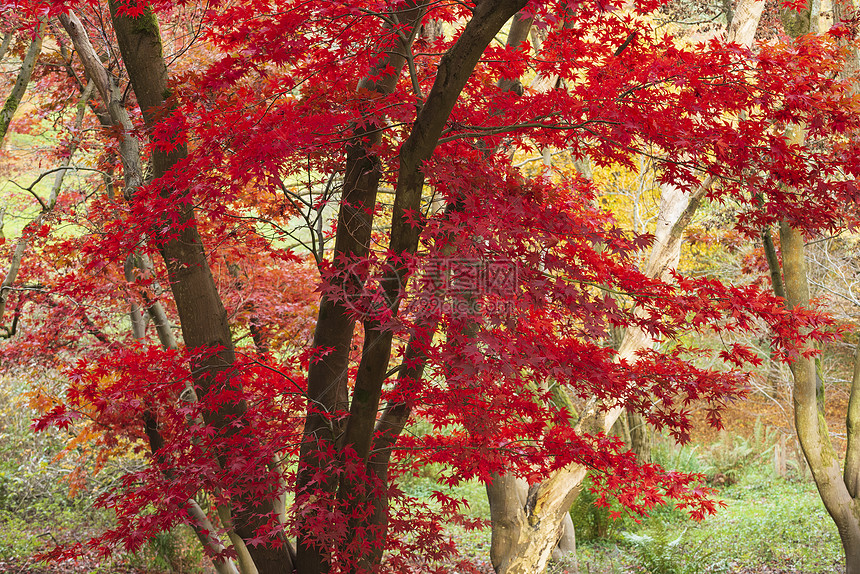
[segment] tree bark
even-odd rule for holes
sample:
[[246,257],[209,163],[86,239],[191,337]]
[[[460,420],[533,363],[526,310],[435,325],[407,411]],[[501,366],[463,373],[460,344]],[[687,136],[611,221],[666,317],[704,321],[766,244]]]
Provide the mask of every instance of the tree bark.
[[[831,443],[826,421],[820,410],[817,386],[818,377],[814,359],[796,356],[790,366],[794,379],[795,426],[805,458],[808,463],[823,503],[837,526],[845,553],[847,574],[860,574],[860,509],[856,495],[858,471],[857,430],[860,425],[860,408],[858,404],[858,368],[855,364],[855,375],[853,379],[847,421],[849,436],[849,453],[843,475],[838,454]],[[789,309],[799,305],[808,305],[809,297],[804,240],[801,232],[782,222],[780,230],[787,305]]]
[[[193,375],[203,401],[208,394],[226,390],[237,392],[241,397],[242,387],[230,374],[235,361],[233,343],[224,307],[216,288],[197,227],[191,202],[176,201],[177,212],[163,217],[169,232],[155,232],[154,237],[167,268],[170,285],[178,311],[183,338],[188,349],[198,355],[192,364]],[[168,111],[170,92],[167,82],[168,75],[157,20],[149,7],[137,19],[124,15],[116,2],[110,2],[112,21],[124,63],[148,128],[153,128]],[[239,488],[232,491],[234,503],[233,517],[235,531],[244,541],[254,538],[273,512],[276,495],[274,485],[268,495],[256,496]],[[247,546],[260,574],[292,572],[293,566],[286,538]],[[214,425],[226,438],[252,441],[250,437],[238,437],[238,428],[230,423],[243,418],[247,408],[244,399],[208,410],[204,415],[207,424]],[[161,178],[188,154],[184,145],[178,145],[167,151],[157,145],[152,152],[152,172],[155,179]],[[237,446],[220,450],[217,456],[226,467]],[[267,472],[265,465],[259,465],[254,471],[261,479]],[[176,190],[164,188],[161,195],[169,198]]]
[[[41,51],[42,41],[46,26],[45,22],[41,22],[22,62],[20,71],[13,86],[12,90],[7,98],[3,107],[0,111],[0,145],[4,140],[10,123],[25,93],[37,60]],[[4,46],[9,44],[4,40]]]
[[[446,122],[464,86],[487,46],[506,22],[525,4],[525,0],[498,0],[480,2],[455,45],[441,58],[434,83],[421,108],[408,138],[401,147],[389,245],[388,273],[381,280],[390,312],[396,313],[407,281],[407,271],[404,261],[416,251],[420,230],[408,215],[419,211],[424,182],[421,164],[432,156]],[[349,446],[366,465],[368,477],[388,473],[379,466],[388,463],[381,458],[371,461],[370,449],[376,424],[381,390],[390,357],[393,332],[383,327],[372,316],[365,320],[365,343],[342,441],[343,446]],[[345,393],[345,359],[334,369],[330,368],[317,379],[312,372],[308,377],[322,383],[321,387],[334,394],[323,408],[332,408],[342,404]],[[323,572],[325,549],[300,544],[298,561],[301,573]],[[341,500],[352,498],[352,505],[371,504],[375,512],[383,507],[379,501],[356,495],[358,483],[368,478],[344,477],[339,486]],[[306,425],[306,437],[311,440],[320,436],[331,442],[325,425],[309,416]],[[319,442],[306,439],[302,454],[302,464],[319,465],[317,452]],[[323,313],[335,305],[327,309],[321,308],[317,335],[323,328],[330,329],[336,318]],[[352,336],[350,328],[349,337],[344,336],[334,352],[346,355]],[[342,237],[342,221],[339,217],[337,242],[351,243],[350,238]],[[340,321],[346,327],[352,327],[346,322]]]
[[[346,413],[350,409],[347,386],[349,354],[355,328],[355,320],[344,302],[324,295],[321,302],[312,347],[332,349],[325,356],[310,365],[308,375],[308,412],[306,416],[297,485],[300,494],[307,489],[312,477],[321,470],[326,477],[314,487],[315,492],[335,493],[339,482],[336,472],[327,472],[336,461],[324,455],[327,445],[343,445],[346,424],[336,418],[337,413]],[[374,214],[381,172],[378,157],[370,150],[381,141],[383,127],[372,120],[373,110],[362,126],[357,126],[347,152],[343,190],[339,209],[333,263],[345,276],[338,278],[339,286],[355,292],[361,292],[362,282],[358,275],[347,273],[346,266],[367,257],[369,253]],[[358,91],[367,93],[369,99],[390,93],[394,90],[424,11],[424,2],[416,2],[392,18],[404,24],[398,45],[380,55],[370,74],[359,82]],[[297,548],[297,568],[301,574],[323,572],[327,567],[326,559],[329,549],[316,545],[312,533],[300,527]]]
[[14,36],[13,32],[9,31],[4,34],[2,42],[0,42],[0,62],[4,58]]
[[638,464],[649,464],[651,461],[651,439],[647,423],[642,414],[628,409],[627,415],[630,437],[630,441],[631,451],[635,454]]
[[[762,242],[771,277],[772,288],[776,296],[785,299],[785,291],[778,256],[769,227],[765,227],[762,231]],[[769,353],[766,386],[771,389],[775,396],[779,396],[780,392],[779,383],[779,361],[771,341],[768,341]]]
[[[504,519],[503,534],[493,540],[498,547],[490,551],[497,574],[527,574],[543,572],[552,549],[560,534],[560,524],[577,495],[586,470],[576,464],[555,473],[544,483],[532,487],[527,507],[514,509],[508,502],[514,498],[511,494],[504,495],[502,489],[488,489],[488,495],[501,497],[496,505],[511,512]],[[708,176],[696,192],[687,198],[679,189],[669,186],[662,186],[660,213],[653,246],[644,270],[649,277],[662,277],[677,264],[683,232],[714,180]],[[743,0],[732,20],[727,40],[747,46],[751,46],[764,5],[754,0]],[[641,349],[652,344],[650,337],[640,330],[627,330],[619,348],[618,358],[631,359]],[[592,420],[593,430],[608,432],[623,410],[616,408],[604,413],[602,421]],[[534,84],[545,88],[554,85],[554,78],[537,77]],[[516,536],[509,533],[517,531],[513,524],[518,524],[520,529]],[[592,403],[592,417],[598,412]]]
[[757,0],[739,0],[738,4],[732,16],[728,25],[728,32],[727,37],[728,41],[733,42],[749,47],[752,45],[764,7],[764,3]]
[[[798,355],[789,365],[795,382],[793,392],[795,426],[804,456],[808,464],[822,500],[838,529],[845,554],[846,574],[860,574],[860,501],[857,497],[857,478],[860,474],[860,457],[857,453],[857,433],[860,426],[860,384],[856,360],[846,423],[849,441],[844,472],[841,467],[838,453],[832,444],[823,411],[823,389],[819,389],[819,378],[815,360]],[[782,221],[779,228],[786,304],[788,309],[809,304],[810,298],[806,261],[804,236],[800,230],[792,228],[787,221]],[[810,32],[812,11],[808,6],[799,12],[785,10],[781,13],[783,28],[793,39]],[[791,144],[799,145],[804,142],[805,134],[803,127],[794,125],[787,128],[786,135]]]
[[[132,135],[133,127],[126,109],[120,100],[120,94],[97,55],[81,22],[72,11],[58,17],[76,49],[90,83],[82,96],[82,107],[88,101],[93,85],[98,90],[105,107],[93,110],[103,127],[108,128],[115,125],[123,130],[120,142],[120,155],[123,163],[124,195],[129,201],[133,200],[136,190],[142,183],[142,169],[140,160],[139,141]],[[224,546],[216,536],[216,531],[194,500],[189,500],[189,524],[203,546],[207,548],[210,554],[216,555],[223,551]],[[158,300],[151,300],[145,292],[146,312],[154,323],[159,340],[165,349],[177,349],[178,345],[163,305]],[[136,251],[128,256],[124,264],[124,274],[127,281],[134,282],[135,269],[153,275],[153,264],[147,255]],[[158,430],[158,423],[149,410],[143,416],[153,456],[163,443]],[[136,302],[131,302],[129,312],[134,339],[143,339],[145,335],[145,323],[141,308]],[[237,569],[232,560],[221,558],[213,558],[213,566],[219,574],[237,574]],[[244,543],[230,531],[231,538],[242,565],[242,558],[248,555]],[[198,396],[190,384],[186,392],[196,401]],[[156,296],[160,294],[160,287],[156,282],[153,286]],[[252,574],[250,569],[245,567],[242,574]],[[248,556],[247,561],[253,566]]]
[[847,446],[843,477],[850,496],[856,500],[860,497],[860,443],[857,442],[860,438],[860,344],[854,352],[854,365],[848,409],[846,416]]

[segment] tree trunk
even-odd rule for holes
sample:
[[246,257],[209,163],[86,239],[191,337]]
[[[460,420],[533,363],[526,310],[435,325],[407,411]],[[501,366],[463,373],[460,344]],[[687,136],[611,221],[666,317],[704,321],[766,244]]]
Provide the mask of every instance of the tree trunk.
[[[805,458],[808,463],[823,503],[836,524],[845,553],[847,574],[860,574],[860,509],[857,496],[857,478],[860,474],[860,459],[858,455],[857,433],[860,426],[860,391],[860,367],[855,363],[847,421],[849,437],[848,454],[843,476],[838,454],[831,443],[826,421],[819,408],[818,377],[814,360],[797,355],[790,366],[794,379],[795,426]],[[787,304],[789,308],[810,303],[806,266],[804,241],[801,231],[791,228],[785,221],[780,227]]]
[[[485,485],[491,513],[491,562],[498,573],[504,571],[517,559],[517,551],[521,546],[518,539],[525,534],[523,513],[528,493],[527,483],[513,475],[494,473],[490,482]],[[534,40],[535,50],[539,52],[541,42],[546,33],[535,33],[532,16],[518,13],[512,21],[506,42],[506,47],[516,49],[532,35]],[[557,541],[551,551],[551,555],[576,551],[574,526],[568,512],[564,514],[559,528]],[[530,83],[530,89],[538,91],[546,91],[556,84],[557,76],[540,74]],[[523,88],[521,79],[504,79],[497,82],[500,89],[522,95]],[[556,397],[558,401],[564,401],[570,412],[576,412],[564,391],[557,387]],[[548,150],[544,150],[544,163],[550,168],[551,160]],[[570,18],[562,21],[561,25],[570,25]]]
[[[39,28],[26,53],[22,62],[20,71],[0,113],[0,145],[4,140],[10,123],[25,93],[41,50],[43,37],[46,26],[45,22],[40,22]],[[9,45],[4,37],[4,47]]]
[[[769,225],[762,230],[762,242],[771,277],[772,288],[776,296],[785,299],[785,289],[783,283],[778,257]],[[775,349],[770,341],[768,341],[769,352],[767,373],[766,388],[770,388],[776,398],[780,396],[780,389],[779,364]]]
[[754,38],[764,7],[764,3],[757,0],[739,0],[737,7],[733,13],[728,26],[728,32],[727,37],[728,41],[737,43],[749,47],[753,44]]
[[[170,285],[179,315],[183,338],[189,350],[201,354],[195,359],[192,370],[203,401],[209,393],[227,390],[242,393],[241,385],[229,376],[235,360],[232,339],[225,310],[216,288],[196,224],[192,203],[174,202],[180,211],[163,219],[169,226],[168,234],[155,234],[157,246],[166,264]],[[147,127],[153,128],[168,110],[164,109],[170,94],[167,84],[167,70],[157,20],[149,7],[136,19],[123,14],[116,2],[110,2],[111,15],[122,57]],[[236,533],[244,540],[251,540],[267,522],[267,516],[274,512],[276,494],[274,485],[269,495],[256,496],[241,489],[235,489],[233,519]],[[287,540],[281,539],[247,546],[260,574],[292,572],[293,568]],[[205,419],[227,437],[236,441],[239,430],[230,422],[243,419],[246,409],[245,401],[222,405],[205,413]],[[188,150],[180,144],[167,152],[157,145],[152,152],[152,172],[155,179],[161,178],[186,156]],[[217,453],[220,463],[227,467],[236,447],[230,447]],[[253,472],[260,480],[268,471],[262,463]],[[168,198],[175,190],[163,189],[161,194]],[[240,439],[250,441],[250,436]]]
[[[795,413],[795,426],[804,456],[808,464],[823,503],[836,524],[845,553],[846,574],[860,574],[860,502],[857,490],[857,478],[860,474],[860,458],[857,439],[860,422],[860,370],[856,357],[846,422],[848,441],[845,469],[843,473],[837,451],[832,444],[823,411],[823,388],[819,389],[819,379],[815,359],[794,356],[790,366],[794,381],[793,397]],[[779,228],[782,253],[782,265],[787,309],[809,305],[810,297],[803,233],[783,221]],[[808,4],[805,10],[797,11],[784,9],[781,15],[784,30],[795,39],[811,31],[812,9]],[[805,133],[803,127],[794,125],[785,130],[790,144],[799,145],[804,143]]]
[[0,62],[4,58],[14,36],[13,32],[9,31],[4,34],[2,42],[0,42]]
[[627,418],[630,436],[630,443],[631,451],[635,454],[638,464],[649,464],[651,461],[651,438],[646,420],[641,413],[627,410]]
[[[310,365],[308,375],[308,395],[310,407],[306,416],[297,485],[298,494],[316,497],[320,492],[333,493],[338,489],[338,476],[329,466],[337,462],[324,454],[328,445],[342,446],[345,423],[334,416],[350,410],[347,384],[349,355],[355,327],[352,311],[342,302],[323,295],[315,331],[313,346],[333,349],[328,354]],[[383,130],[370,115],[355,131],[347,152],[343,189],[338,216],[337,232],[332,260],[343,274],[351,262],[359,261],[369,254],[375,207],[381,173],[378,159],[370,150],[381,141]],[[403,68],[423,12],[423,3],[411,3],[408,9],[391,17],[405,24],[398,49],[382,53],[368,76],[359,82],[358,89],[370,93],[372,97],[391,93]],[[310,529],[299,528],[297,549],[297,568],[303,574],[322,572],[328,567],[326,561],[330,549],[318,546]],[[338,287],[361,293],[362,280],[352,273],[338,279]],[[318,471],[325,472],[326,478],[315,486],[313,492],[303,492]],[[370,441],[376,413],[369,421],[371,428],[365,440]],[[359,435],[353,422],[352,435]]]
[[[316,407],[308,413],[300,460],[299,490],[310,498],[312,492],[303,492],[315,470],[325,470],[329,462],[323,453],[328,446],[347,447],[365,464],[365,476],[343,476],[339,483],[333,472],[319,486],[325,493],[338,488],[338,499],[352,507],[369,504],[373,510],[371,526],[384,528],[387,521],[387,503],[382,495],[372,493],[362,494],[358,487],[374,477],[387,477],[388,455],[372,451],[381,391],[390,360],[393,332],[379,324],[374,316],[368,315],[364,323],[365,341],[345,424],[332,424],[331,414],[347,411],[346,365],[354,326],[342,304],[323,300],[313,346],[322,345],[334,349],[309,371],[309,399]],[[440,60],[434,84],[421,107],[409,136],[402,145],[394,200],[387,267],[390,271],[381,280],[390,312],[396,315],[407,280],[405,262],[417,249],[420,230],[409,214],[419,212],[424,183],[422,164],[432,156],[445,125],[462,90],[486,48],[508,19],[526,4],[525,0],[498,0],[479,3],[456,43]],[[364,162],[367,167],[359,172],[354,186],[346,182],[339,217],[335,252],[360,257],[367,253],[372,213],[379,174],[375,161],[364,147],[352,146],[353,162]],[[297,563],[300,573],[313,574],[327,570],[328,549],[320,547],[300,526],[301,537],[297,555]],[[395,407],[385,440],[392,446],[402,428],[399,420],[404,411]],[[363,568],[379,558],[375,554],[370,557],[356,557]],[[356,205],[370,206],[370,210],[355,209]],[[414,36],[414,25],[408,37]]]
[[[84,104],[88,101],[92,85],[98,90],[104,104],[103,109],[93,104],[93,111],[104,128],[119,127],[123,132],[120,142],[120,155],[123,163],[124,195],[128,201],[133,201],[136,191],[142,184],[142,172],[138,139],[132,133],[134,128],[126,109],[120,100],[120,93],[95,51],[80,21],[73,12],[59,15],[58,19],[68,34],[91,81],[82,98]],[[188,502],[190,519],[188,523],[203,546],[207,548],[210,554],[220,554],[225,547],[216,536],[217,531],[193,499]],[[145,292],[146,312],[154,323],[159,340],[165,349],[177,349],[178,345],[163,305],[158,300],[151,300]],[[136,269],[154,275],[152,261],[143,253],[135,251],[126,258],[124,269],[126,280],[133,283]],[[244,543],[233,531],[229,521],[226,526],[244,574],[257,574]],[[156,455],[163,441],[158,429],[158,421],[154,419],[150,411],[146,411],[143,416],[152,454]],[[144,316],[138,303],[131,302],[130,313],[133,335],[137,340],[145,336]],[[213,565],[218,574],[237,574],[237,567],[231,559],[213,558]],[[195,402],[198,395],[190,383],[185,391]],[[157,297],[162,290],[157,281],[151,286]]]
[[574,572],[578,572],[578,563],[576,559],[576,538],[574,525],[569,511],[565,515],[562,521],[562,533],[556,548],[553,553],[553,558],[560,559],[567,557],[573,564]]

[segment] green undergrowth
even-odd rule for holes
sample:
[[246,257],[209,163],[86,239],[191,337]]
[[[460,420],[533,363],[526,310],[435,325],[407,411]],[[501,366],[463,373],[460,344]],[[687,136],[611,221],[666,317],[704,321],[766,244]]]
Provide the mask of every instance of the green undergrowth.
[[[59,431],[33,432],[30,426],[33,415],[22,396],[29,386],[24,379],[0,378],[0,571],[6,571],[3,565],[15,564],[15,572],[43,572],[45,566],[37,557],[59,545],[84,543],[114,525],[111,513],[94,507],[95,497],[109,488],[122,472],[140,464],[140,460],[126,459],[109,464],[98,476],[90,472],[85,486],[72,496],[67,479],[74,467],[74,457],[60,458],[56,456],[68,442],[69,436]],[[156,535],[135,554],[119,552],[109,559],[93,554],[77,562],[73,571],[97,574],[134,571],[151,573],[168,572],[179,574],[195,574],[205,571],[206,560],[190,528],[179,526],[172,531]]]
[[[573,573],[576,569],[582,574],[721,574],[731,572],[796,572],[809,574],[839,571],[843,556],[837,530],[825,510],[814,485],[805,475],[797,462],[789,461],[787,475],[779,478],[773,468],[773,451],[779,435],[757,424],[751,437],[724,434],[713,444],[677,446],[668,441],[656,440],[652,451],[653,460],[666,469],[701,474],[705,485],[717,490],[715,498],[725,504],[716,514],[700,522],[692,521],[686,513],[670,505],[655,508],[647,517],[623,516],[614,520],[608,515],[621,507],[612,501],[609,509],[594,507],[595,496],[585,489],[572,509],[578,544],[578,555],[550,563],[549,574]],[[464,498],[470,503],[465,512],[470,517],[489,519],[489,510],[483,485],[477,482],[467,482],[452,488],[441,487],[435,480],[442,468],[428,467],[406,479],[401,487],[409,494],[428,501],[433,490],[441,490],[450,496]],[[463,556],[479,565],[489,565],[490,529],[468,530],[451,526],[448,531],[456,540]]]
[[[784,478],[777,477],[768,463],[759,462],[743,466],[734,466],[736,483],[720,488],[716,497],[726,505],[715,515],[697,523],[678,510],[663,509],[637,521],[625,517],[601,539],[579,539],[580,572],[598,573],[639,572],[650,574],[720,574],[724,572],[763,571],[821,573],[838,571],[843,555],[836,527],[826,512],[813,484],[794,475]],[[700,461],[702,468],[712,462]]]
[[788,571],[811,572],[834,572],[834,566],[841,563],[843,558],[841,546],[836,528],[826,511],[813,484],[805,481],[778,479],[765,467],[755,467],[740,476],[737,483],[722,490],[721,496],[728,506],[688,532],[691,543],[705,542],[711,546],[720,549],[721,555],[733,569],[744,567],[753,568],[767,566]]

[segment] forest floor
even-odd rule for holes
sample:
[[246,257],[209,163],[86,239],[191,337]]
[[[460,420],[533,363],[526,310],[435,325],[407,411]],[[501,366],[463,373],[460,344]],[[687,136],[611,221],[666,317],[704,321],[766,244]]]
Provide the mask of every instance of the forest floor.
[[55,563],[49,565],[15,560],[0,560],[0,574],[92,574],[97,572],[107,574],[157,574],[156,572],[137,567],[117,565],[112,565],[107,569],[94,562],[86,561]]
[[[703,474],[727,506],[715,516],[697,524],[673,508],[660,508],[638,522],[632,516],[610,521],[607,511],[594,508],[585,490],[573,512],[579,547],[577,561],[566,560],[551,564],[549,574],[569,574],[578,570],[580,574],[770,574],[842,572],[842,552],[834,525],[825,512],[798,449],[791,425],[790,403],[783,393],[778,400],[771,395],[755,394],[740,402],[726,406],[723,419],[725,430],[719,431],[697,425],[690,444],[681,446],[659,436],[653,437],[653,461],[669,469]],[[53,539],[69,542],[85,542],[100,526],[99,516],[86,511],[87,506],[61,502],[67,487],[58,486],[62,480],[50,474],[33,475],[30,483],[6,481],[12,471],[31,466],[50,472],[51,465],[26,465],[14,458],[24,452],[46,452],[50,444],[32,442],[24,425],[9,424],[23,415],[9,403],[0,412],[10,438],[20,433],[21,445],[0,444],[0,490],[27,486],[27,492],[38,492],[42,502],[22,513],[20,506],[0,508],[0,574],[202,574],[208,571],[192,537],[181,528],[144,547],[137,555],[120,556],[113,563],[85,560],[44,565],[27,559]],[[463,556],[481,574],[493,574],[489,560],[490,530],[450,531]],[[448,493],[467,500],[471,517],[487,519],[490,514],[483,485],[466,482]],[[421,476],[410,478],[403,485],[405,492],[420,499],[429,499],[432,492],[441,489],[431,468]],[[838,388],[828,389],[828,416],[837,446],[847,394]],[[461,567],[451,572],[467,572]]]

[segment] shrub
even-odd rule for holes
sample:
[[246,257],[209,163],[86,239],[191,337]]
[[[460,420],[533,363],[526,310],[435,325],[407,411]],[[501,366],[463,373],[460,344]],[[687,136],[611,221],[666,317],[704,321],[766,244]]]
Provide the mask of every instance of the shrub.
[[[595,505],[597,496],[584,486],[573,505],[570,511],[578,541],[590,541],[617,538],[620,531],[630,526],[633,521],[623,513],[624,512],[620,504],[614,500],[608,499],[609,507],[600,507]],[[610,514],[614,512],[623,512],[621,517],[613,519]],[[587,477],[584,484],[589,482]]]
[[636,550],[635,558],[638,567],[643,571],[649,574],[718,574],[728,571],[728,565],[726,561],[718,557],[715,551],[708,551],[704,542],[691,546],[682,542],[686,530],[676,537],[670,535],[668,529],[659,526],[652,535],[643,535],[628,533],[624,533],[624,537]]

